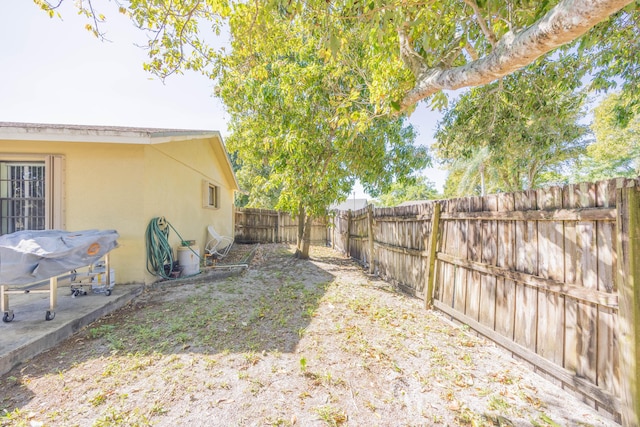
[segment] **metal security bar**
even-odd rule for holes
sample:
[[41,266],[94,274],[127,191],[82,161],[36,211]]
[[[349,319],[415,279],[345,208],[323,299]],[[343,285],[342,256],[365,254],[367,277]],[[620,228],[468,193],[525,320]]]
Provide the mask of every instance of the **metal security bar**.
[[0,234],[6,234],[24,230],[44,230],[46,226],[45,162],[0,162]]

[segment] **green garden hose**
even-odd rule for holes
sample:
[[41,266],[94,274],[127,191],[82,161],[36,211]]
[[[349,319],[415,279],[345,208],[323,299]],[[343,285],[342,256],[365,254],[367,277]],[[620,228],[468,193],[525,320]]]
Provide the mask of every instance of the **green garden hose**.
[[[173,251],[169,243],[169,228],[173,229],[176,234],[180,239],[182,245],[188,247],[200,258],[199,254],[196,253],[169,222],[163,217],[156,217],[151,220],[147,228],[146,233],[147,271],[152,274],[167,279],[172,279],[171,274],[174,262],[173,255]],[[166,269],[168,265],[168,272]]]

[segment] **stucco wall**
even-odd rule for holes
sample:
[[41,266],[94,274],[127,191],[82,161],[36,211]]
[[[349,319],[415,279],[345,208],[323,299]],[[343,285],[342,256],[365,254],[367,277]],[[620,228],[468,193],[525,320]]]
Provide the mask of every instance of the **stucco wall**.
[[[195,240],[202,256],[207,239],[207,225],[212,224],[221,234],[233,236],[233,191],[222,172],[225,166],[219,157],[213,157],[213,150],[210,142],[205,140],[195,140],[145,146],[145,215],[147,223],[154,217],[164,216],[185,240]],[[204,207],[203,192],[203,181],[208,181],[220,187],[220,207],[216,209]],[[176,248],[180,242],[178,236],[171,229],[170,234],[170,243]]]
[[[5,154],[56,154],[64,156],[64,191],[65,229],[70,230],[99,229],[116,229],[120,235],[119,247],[112,252],[111,262],[116,271],[117,283],[150,282],[156,279],[146,272],[146,255],[144,235],[149,221],[155,216],[163,216],[179,231],[183,238],[196,240],[202,252],[206,239],[206,225],[213,224],[224,234],[233,235],[233,190],[222,172],[227,165],[212,157],[214,150],[209,140],[193,140],[150,145],[31,141],[0,141],[0,158]],[[219,209],[204,208],[202,198],[202,182],[204,178],[220,186],[221,205]],[[172,231],[171,242],[175,247],[178,243],[178,237]]]

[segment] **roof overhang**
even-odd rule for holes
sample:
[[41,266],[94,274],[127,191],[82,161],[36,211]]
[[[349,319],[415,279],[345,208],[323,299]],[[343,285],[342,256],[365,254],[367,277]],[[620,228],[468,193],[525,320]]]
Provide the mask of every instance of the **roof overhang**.
[[196,130],[107,126],[27,123],[0,122],[0,140],[58,142],[99,143],[120,144],[150,145],[199,139],[208,140],[217,156],[223,158],[228,170],[225,172],[234,190],[240,190],[220,132],[209,130]]
[[58,142],[107,143],[138,144],[146,145],[199,138],[216,137],[221,138],[218,131],[153,128],[144,128],[109,126],[78,125],[25,123],[0,122],[0,139]]

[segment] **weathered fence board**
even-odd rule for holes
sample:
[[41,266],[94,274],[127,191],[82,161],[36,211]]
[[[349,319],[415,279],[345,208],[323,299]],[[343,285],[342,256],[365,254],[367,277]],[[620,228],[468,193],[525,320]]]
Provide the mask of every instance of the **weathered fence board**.
[[617,246],[619,268],[617,276],[617,283],[620,295],[619,321],[620,345],[620,376],[621,380],[620,391],[622,420],[623,426],[640,426],[640,316],[639,312],[640,308],[640,189],[629,187],[617,189],[616,202],[618,209],[617,231],[618,235]]
[[[515,302],[516,292],[516,282],[510,279],[499,277],[496,283],[496,323],[495,328],[497,332],[506,337],[513,339],[516,308]],[[515,269],[515,232],[516,226],[515,221],[498,221],[497,226],[497,266],[510,270]],[[507,194],[503,193],[498,195],[498,204],[497,208],[499,213],[512,212],[515,208],[515,200],[513,194]]]
[[[598,307],[598,342],[597,369],[598,375],[597,382],[598,386],[610,392],[616,396],[620,394],[620,384],[619,377],[616,373],[619,367],[617,314],[615,310],[603,307]],[[597,268],[598,274],[598,291],[617,294],[617,289],[615,281],[616,269],[616,224],[612,222],[597,222],[597,227],[598,255],[597,253],[598,264]],[[596,187],[596,206],[608,208],[616,206],[616,181],[599,182]]]
[[[424,299],[426,308],[431,308],[433,303],[436,275],[436,256],[439,249],[439,233],[440,227],[439,227],[441,211],[441,204],[435,203],[433,206],[433,211],[431,220],[427,229],[426,222],[423,231],[428,238],[428,252],[427,273],[427,285]],[[425,243],[427,240],[425,236]]]
[[[547,359],[562,366],[564,351],[558,344],[564,341],[564,305],[565,299],[564,295],[552,292],[538,290],[537,316],[538,321],[537,328],[536,352]],[[563,223],[556,221],[546,221],[537,223],[538,245],[538,252],[546,256],[538,256],[538,275],[543,278],[559,281],[564,281],[564,264]],[[553,188],[538,190],[536,196],[538,210],[553,210],[562,208],[562,190],[554,186]]]

